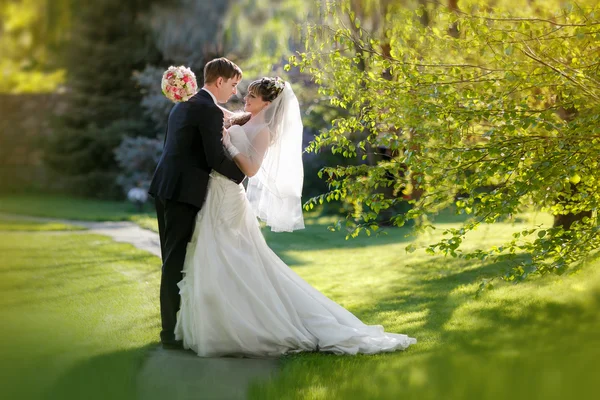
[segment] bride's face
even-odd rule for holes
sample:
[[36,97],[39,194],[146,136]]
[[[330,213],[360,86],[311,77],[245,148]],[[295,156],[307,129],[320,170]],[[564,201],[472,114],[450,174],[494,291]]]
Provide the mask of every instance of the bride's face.
[[251,91],[244,97],[245,104],[244,111],[251,113],[253,116],[257,114],[271,102],[263,101],[261,97]]

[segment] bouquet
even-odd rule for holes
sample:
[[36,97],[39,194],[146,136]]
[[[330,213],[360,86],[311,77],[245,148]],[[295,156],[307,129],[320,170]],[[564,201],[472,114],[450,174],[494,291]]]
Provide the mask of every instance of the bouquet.
[[197,93],[197,84],[195,75],[189,68],[182,66],[175,67],[171,65],[164,73],[162,79],[161,86],[163,94],[169,99],[174,102],[181,102],[186,101]]

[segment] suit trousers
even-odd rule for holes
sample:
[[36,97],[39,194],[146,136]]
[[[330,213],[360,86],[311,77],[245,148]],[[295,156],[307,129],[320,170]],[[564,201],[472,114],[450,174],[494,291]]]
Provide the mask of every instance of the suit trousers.
[[155,198],[155,203],[157,215],[161,248],[162,262],[162,269],[160,291],[160,304],[162,328],[160,335],[162,341],[171,341],[175,339],[174,334],[176,323],[177,313],[180,307],[180,298],[178,284],[183,278],[183,268],[188,244],[192,237],[199,208],[193,205],[172,200]]

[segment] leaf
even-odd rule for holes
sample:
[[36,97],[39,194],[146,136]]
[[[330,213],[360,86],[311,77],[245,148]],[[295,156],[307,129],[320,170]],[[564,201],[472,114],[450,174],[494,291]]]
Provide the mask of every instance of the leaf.
[[[322,30],[312,32],[306,50],[306,65],[314,82],[319,82],[318,94],[310,101],[311,117],[316,129],[324,131],[311,148],[323,164],[337,167],[326,174],[327,200],[342,199],[353,234],[357,225],[372,228],[380,212],[387,208],[394,226],[401,226],[413,219],[417,232],[428,230],[429,218],[449,208],[486,224],[512,219],[525,208],[560,215],[600,209],[600,180],[597,173],[600,166],[600,93],[597,86],[598,64],[588,59],[599,51],[597,26],[581,22],[600,7],[591,4],[584,14],[577,6],[555,15],[555,8],[539,8],[535,19],[506,20],[506,16],[515,13],[502,1],[484,12],[494,21],[435,8],[427,27],[414,20],[414,10],[399,5],[380,15],[376,7],[362,17],[360,32],[348,24],[349,5],[344,16],[331,5],[330,34]],[[571,267],[600,247],[600,231],[589,218],[583,218],[567,233],[537,227],[520,229],[504,242],[478,251],[462,252],[479,236],[469,234],[477,225],[467,221],[439,236],[439,241],[423,246],[427,254],[442,254],[459,258],[484,259],[521,253],[533,264],[510,272],[507,278],[513,283],[534,273],[557,273]],[[374,30],[364,42],[360,37],[364,27],[376,25],[377,20],[385,21],[385,30]],[[447,36],[447,23],[461,25],[461,39]],[[567,22],[558,30],[546,21]],[[382,54],[382,43],[390,45],[389,54]],[[426,8],[418,7],[423,16]]]

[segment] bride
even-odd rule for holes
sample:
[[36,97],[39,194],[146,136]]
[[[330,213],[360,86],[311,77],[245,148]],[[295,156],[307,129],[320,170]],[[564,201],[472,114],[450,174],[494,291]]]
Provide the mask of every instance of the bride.
[[292,231],[304,227],[300,200],[303,180],[302,154],[302,124],[298,102],[290,85],[277,78],[263,78],[251,83],[245,101],[245,110],[251,118],[246,122],[242,120],[224,131],[223,142],[235,162],[249,178],[247,190],[217,172],[212,171],[205,203],[198,215],[192,239],[188,246],[184,267],[184,277],[179,283],[181,306],[175,331],[176,338],[183,341],[184,348],[191,349],[203,357],[228,355],[254,357],[278,356],[286,353],[308,351],[322,351],[338,354],[375,353],[403,350],[417,341],[403,334],[385,333],[382,326],[367,326],[351,313],[322,294],[299,277],[269,248],[261,233],[257,216],[275,231]]

